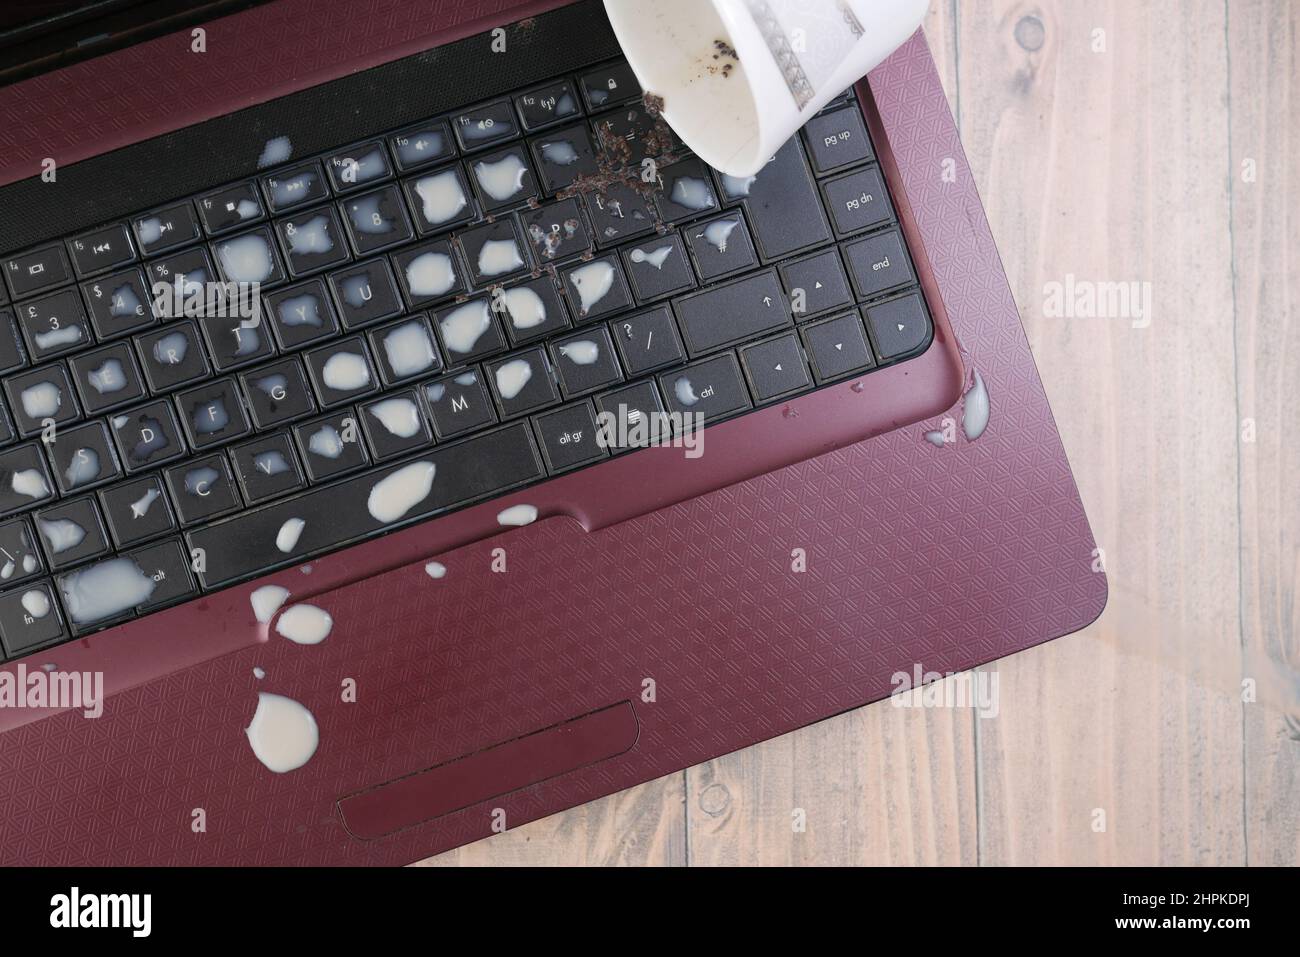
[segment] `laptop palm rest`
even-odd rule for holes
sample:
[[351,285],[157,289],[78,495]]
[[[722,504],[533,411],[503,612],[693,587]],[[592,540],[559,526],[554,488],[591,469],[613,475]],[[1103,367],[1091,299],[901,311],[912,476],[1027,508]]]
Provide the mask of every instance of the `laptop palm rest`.
[[360,840],[373,840],[627,752],[635,745],[639,735],[639,723],[632,703],[626,700],[346,796],[336,803],[347,833]]

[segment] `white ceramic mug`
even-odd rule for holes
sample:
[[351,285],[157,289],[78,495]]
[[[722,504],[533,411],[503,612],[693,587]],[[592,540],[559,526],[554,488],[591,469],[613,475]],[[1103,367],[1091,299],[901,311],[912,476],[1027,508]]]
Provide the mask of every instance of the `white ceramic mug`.
[[606,10],[623,51],[644,90],[661,98],[663,117],[684,142],[708,164],[731,176],[754,176],[788,139],[827,103],[885,59],[917,30],[926,14],[927,0],[605,0]]

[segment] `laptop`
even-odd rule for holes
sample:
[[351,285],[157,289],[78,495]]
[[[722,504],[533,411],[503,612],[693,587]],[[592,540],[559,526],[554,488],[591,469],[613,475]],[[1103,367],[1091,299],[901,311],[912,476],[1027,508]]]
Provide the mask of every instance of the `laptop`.
[[1106,578],[923,33],[820,112],[753,177],[727,177],[703,164],[671,131],[623,58],[600,2],[250,2],[111,2],[11,5],[0,26],[0,704],[0,861],[11,864],[401,864],[480,839],[889,696],[904,678],[960,672],[1086,626],[1105,607]]

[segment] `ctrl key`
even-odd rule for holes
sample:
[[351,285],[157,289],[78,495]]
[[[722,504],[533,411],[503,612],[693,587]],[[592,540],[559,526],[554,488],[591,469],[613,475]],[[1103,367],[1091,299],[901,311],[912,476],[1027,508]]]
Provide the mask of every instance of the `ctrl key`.
[[196,591],[187,556],[178,541],[170,540],[133,551],[127,555],[104,560],[59,577],[58,586],[69,620],[78,635],[130,617],[136,612],[148,612],[189,598]]
[[0,636],[6,657],[16,658],[43,647],[68,639],[63,619],[48,582],[41,581],[10,591],[0,596]]

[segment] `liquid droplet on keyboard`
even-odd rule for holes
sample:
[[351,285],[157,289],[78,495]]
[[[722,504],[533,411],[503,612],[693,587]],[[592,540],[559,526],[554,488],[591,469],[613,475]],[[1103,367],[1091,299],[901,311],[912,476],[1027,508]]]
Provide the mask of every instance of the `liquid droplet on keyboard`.
[[44,477],[41,472],[35,469],[23,469],[13,473],[11,480],[11,486],[14,492],[34,499],[43,497],[49,494],[49,489]]
[[924,434],[924,439],[935,447],[941,448],[946,445],[946,439],[942,431],[929,431]]
[[534,522],[538,516],[538,510],[534,505],[520,504],[508,508],[498,513],[497,518],[498,523],[503,526],[523,526]]
[[488,303],[482,299],[458,307],[443,317],[440,322],[444,343],[449,351],[464,354],[470,354],[479,338],[490,328],[491,322]]
[[269,770],[276,773],[287,773],[303,766],[311,759],[319,745],[319,730],[311,712],[297,701],[277,694],[259,692],[257,709],[245,732],[255,757]]
[[501,275],[523,267],[524,263],[515,240],[495,240],[487,240],[481,247],[478,258],[479,273],[487,277]]
[[559,166],[569,166],[579,161],[579,155],[569,140],[557,140],[549,142],[543,142],[540,146],[542,157],[545,162]]
[[364,358],[356,353],[340,352],[331,356],[326,362],[322,370],[322,378],[326,386],[337,391],[353,391],[366,387],[370,381],[369,367]]
[[712,192],[706,182],[700,178],[687,176],[680,176],[675,179],[670,192],[670,199],[676,204],[685,208],[698,211],[708,209],[716,205]]
[[348,305],[359,310],[374,297],[369,275],[353,275],[345,279],[342,284],[343,296]]
[[503,398],[509,400],[517,397],[532,376],[532,368],[531,363],[523,359],[515,359],[501,365],[495,370],[495,374],[498,390]]
[[308,443],[309,452],[331,459],[336,459],[340,457],[344,449],[344,445],[341,436],[333,426],[325,425],[312,434]]
[[454,172],[448,171],[421,178],[415,185],[415,190],[421,201],[423,215],[429,224],[435,226],[448,222],[460,214],[468,202],[458,178]]
[[97,368],[88,373],[87,377],[90,385],[101,395],[119,391],[127,385],[126,377],[121,362],[116,359],[111,358],[106,360]]
[[250,594],[250,603],[256,619],[261,624],[269,623],[289,595],[289,591],[281,586],[269,585],[259,587]]
[[319,303],[316,295],[307,294],[283,300],[278,307],[279,320],[286,326],[291,327],[305,325],[316,327],[322,327],[322,320],[319,314]]
[[988,426],[990,415],[990,402],[988,393],[981,375],[975,370],[973,384],[965,396],[963,406],[963,431],[968,441],[974,441],[980,438]]
[[290,249],[293,254],[316,254],[328,252],[333,249],[334,244],[329,229],[329,220],[325,215],[314,217],[306,223],[296,227],[289,236]]
[[517,287],[503,293],[502,299],[507,312],[515,329],[524,330],[541,325],[546,319],[546,310],[544,302],[536,292],[527,287]]
[[356,229],[363,233],[374,235],[383,235],[391,232],[394,228],[393,220],[383,214],[380,208],[380,196],[373,195],[356,200],[350,204],[350,218]]
[[131,513],[133,519],[142,518],[147,514],[152,504],[159,496],[158,490],[153,487],[149,487],[141,497],[131,504]]
[[660,271],[673,248],[670,244],[648,252],[642,249],[634,249],[630,255],[631,261],[637,263],[647,263]]
[[287,554],[293,551],[297,544],[306,523],[300,518],[295,517],[286,520],[278,530],[275,541],[277,549],[283,553]]
[[445,253],[428,252],[414,258],[406,266],[408,285],[413,295],[424,297],[440,296],[450,291],[455,286],[456,278],[450,257]]
[[130,559],[124,557],[107,560],[70,573],[60,580],[60,588],[68,614],[75,624],[87,624],[112,617],[145,602],[154,591],[155,582]]
[[257,162],[257,169],[264,169],[287,161],[290,157],[292,150],[291,141],[286,135],[270,138],[265,144]]
[[483,191],[495,201],[506,201],[521,191],[524,177],[528,170],[518,155],[511,153],[494,162],[479,161],[474,166],[475,177]]
[[38,421],[44,418],[54,416],[62,405],[62,394],[60,389],[51,382],[39,382],[23,390],[20,399],[24,412],[28,418]]
[[385,334],[383,344],[390,368],[397,377],[404,378],[418,374],[433,367],[437,358],[427,330],[421,321],[411,321],[396,327]]
[[74,489],[93,480],[99,475],[100,463],[98,452],[94,448],[84,447],[76,450],[73,455],[71,461],[63,473],[68,489]]
[[260,234],[255,233],[226,241],[218,246],[218,252],[227,276],[234,282],[262,282],[270,277],[274,268],[274,262],[264,237]]
[[582,366],[594,364],[599,359],[599,345],[593,340],[577,340],[565,344],[559,347],[560,354],[574,363]]
[[729,200],[737,199],[749,196],[752,186],[756,180],[757,176],[739,177],[724,174],[722,178],[723,192]]
[[184,477],[184,487],[189,494],[196,496],[204,496],[210,493],[210,489],[220,476],[217,470],[209,466],[204,466],[187,471]]
[[36,334],[33,338],[38,348],[43,350],[80,342],[83,336],[82,328],[78,325],[72,325]]
[[388,475],[373,486],[367,501],[368,511],[375,520],[386,524],[399,520],[429,495],[436,472],[434,462],[418,461],[409,464]]
[[188,350],[189,339],[184,333],[176,332],[164,336],[156,341],[152,349],[153,358],[160,364],[171,365],[182,363]]
[[291,469],[283,454],[277,450],[268,450],[255,455],[253,460],[255,469],[268,476],[273,476],[287,472]]
[[257,680],[261,680],[265,678],[266,674],[265,670],[260,667],[255,666],[252,670],[254,676]]
[[425,565],[425,572],[431,578],[437,580],[445,577],[447,570],[445,566],[438,562],[430,562]]
[[728,239],[730,235],[738,225],[738,220],[732,219],[722,219],[709,224],[701,234],[704,239],[721,253],[726,253]]
[[699,398],[696,394],[689,378],[682,376],[677,378],[674,384],[674,392],[679,402],[685,406],[691,406],[699,402]]
[[22,607],[31,617],[37,619],[43,618],[50,612],[50,603],[47,593],[42,589],[31,589],[22,594],[21,601]]
[[411,438],[420,431],[421,425],[418,409],[413,401],[407,398],[398,397],[379,401],[368,407],[368,412],[378,419],[389,433],[400,438]]
[[189,412],[197,434],[204,435],[219,433],[229,424],[230,418],[224,402],[221,398],[210,398],[202,401],[193,406]]
[[570,280],[579,293],[581,312],[584,316],[591,311],[612,288],[615,277],[614,269],[610,263],[603,261],[598,261],[579,267],[570,274]]
[[132,285],[127,283],[114,290],[111,297],[110,308],[110,315],[114,317],[122,317],[132,315],[138,315],[143,313],[142,305]]
[[64,518],[48,520],[38,518],[37,523],[42,536],[48,545],[52,553],[56,555],[75,548],[83,542],[86,536],[86,531],[81,525],[69,519]]
[[310,604],[297,604],[289,607],[281,613],[276,623],[276,632],[297,644],[312,645],[322,643],[334,627],[332,617],[322,609]]

